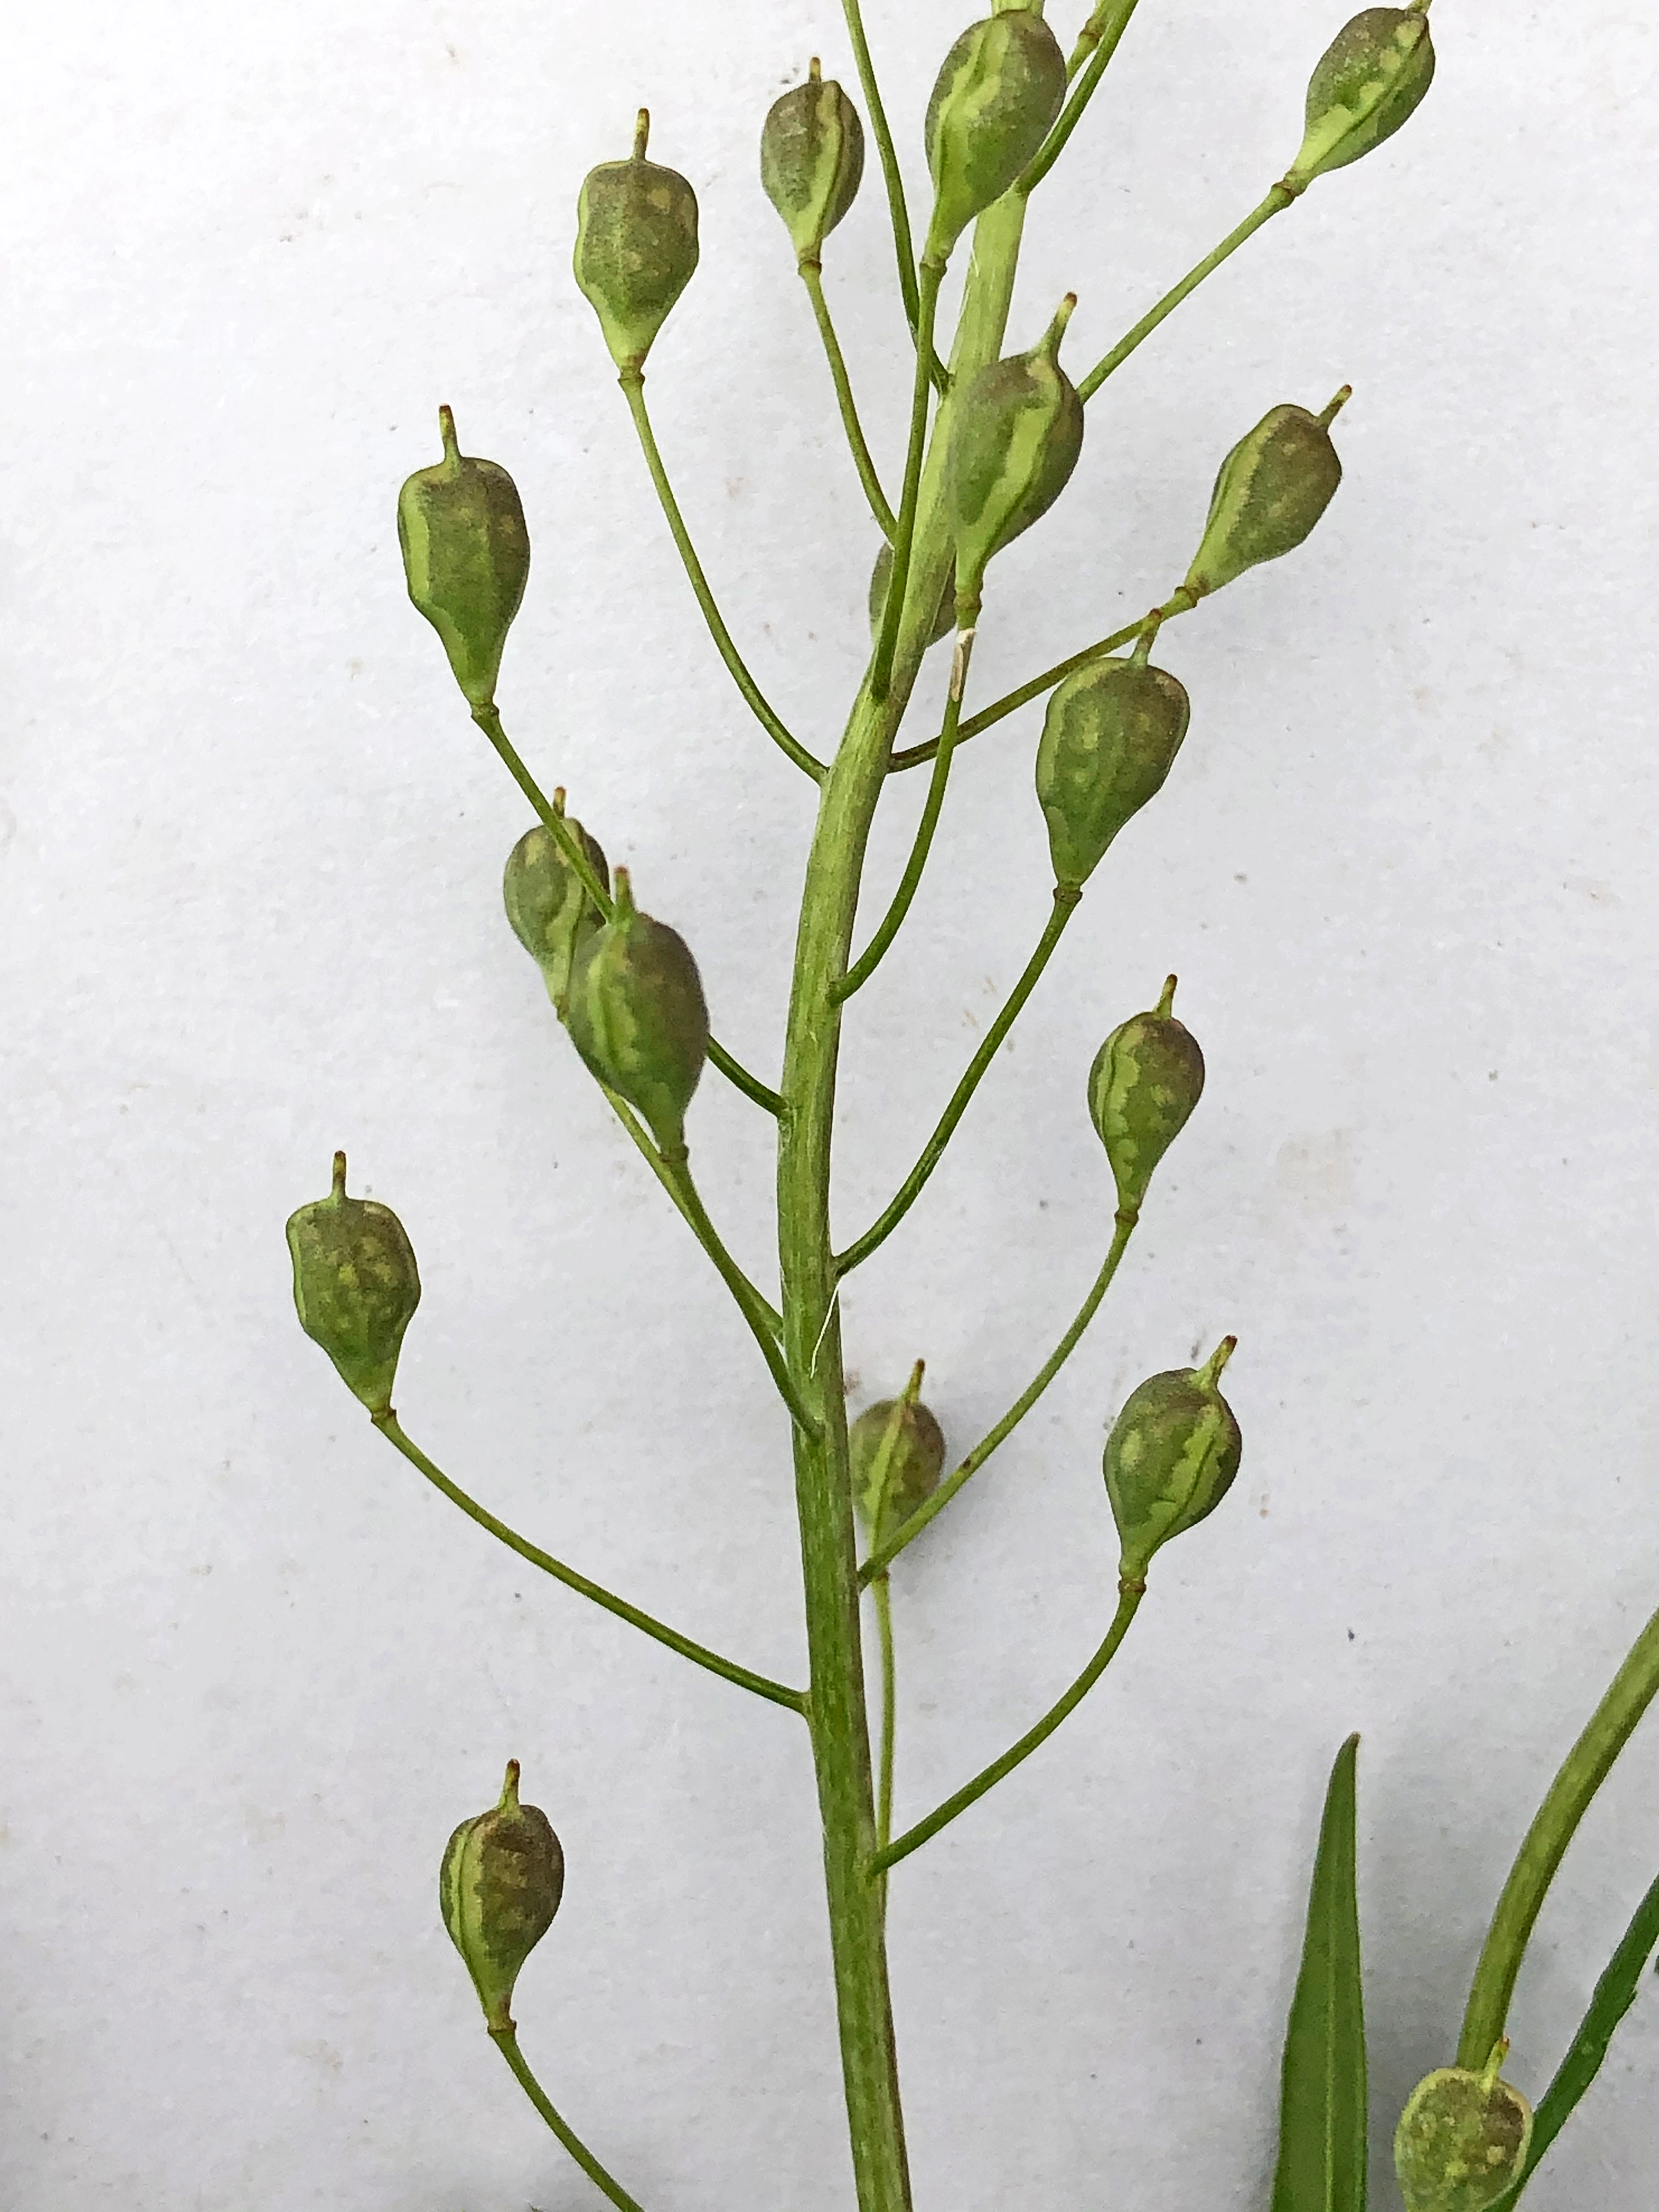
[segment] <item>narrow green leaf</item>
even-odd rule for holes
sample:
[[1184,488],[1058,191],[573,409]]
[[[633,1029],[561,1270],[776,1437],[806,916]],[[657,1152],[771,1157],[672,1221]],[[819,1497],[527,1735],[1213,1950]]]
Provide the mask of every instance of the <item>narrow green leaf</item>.
[[1356,1763],[1358,1738],[1354,1736],[1338,1753],[1328,1791],[1311,1887],[1304,1956],[1290,2014],[1283,2069],[1279,2152],[1271,2212],[1364,2212],[1366,2192],[1366,2072],[1356,1875]]

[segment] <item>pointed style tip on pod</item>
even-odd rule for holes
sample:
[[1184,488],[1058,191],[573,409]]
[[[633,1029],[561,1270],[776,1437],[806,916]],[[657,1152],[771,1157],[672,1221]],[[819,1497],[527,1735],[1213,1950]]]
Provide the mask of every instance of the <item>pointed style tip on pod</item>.
[[902,1396],[868,1407],[849,1426],[848,1441],[855,1508],[874,1549],[892,1535],[939,1485],[946,1454],[945,1440],[937,1419],[919,1397],[924,1363],[917,1362]]
[[446,404],[438,410],[443,459],[409,477],[399,491],[397,512],[398,536],[410,599],[438,632],[462,692],[475,712],[491,709],[507,636],[523,598],[530,565],[529,539],[520,495],[509,473],[493,462],[461,454],[452,410]]
[[580,189],[573,264],[577,284],[595,310],[613,361],[624,380],[637,379],[657,333],[698,266],[698,206],[693,188],[684,175],[645,158],[650,128],[649,111],[641,107],[629,159],[602,164],[590,171]]
[[[1092,1064],[1087,1086],[1091,1117],[1106,1152],[1116,1187],[1121,1215],[1137,1218],[1155,1170],[1194,1110],[1205,1085],[1205,1062],[1198,1042],[1172,1012],[1176,978],[1169,978],[1157,1009],[1131,1017],[1107,1037]],[[1220,1370],[1204,1370],[1212,1382]]]
[[[550,831],[539,822],[526,832],[512,848],[503,873],[503,900],[507,919],[515,936],[540,967],[548,994],[561,1019],[564,1019],[573,963],[580,942],[603,925],[603,915]],[[606,857],[597,841],[576,821],[567,822],[601,884],[610,887]],[[554,800],[556,811],[564,819],[563,793],[557,792]]]
[[1352,395],[1346,385],[1319,416],[1291,403],[1277,405],[1230,451],[1218,471],[1200,545],[1183,586],[1195,600],[1224,586],[1252,567],[1281,557],[1302,544],[1322,517],[1342,480],[1342,466],[1328,433],[1336,415]]
[[862,179],[865,155],[863,126],[856,107],[836,81],[823,79],[820,61],[813,57],[806,82],[785,93],[769,110],[760,138],[760,172],[763,186],[788,231],[799,265],[816,264],[825,239],[849,211]]
[[1058,885],[1081,889],[1122,828],[1162,788],[1188,730],[1191,709],[1186,690],[1171,673],[1139,659],[1111,657],[1089,664],[1057,687],[1048,702],[1036,761],[1036,790],[1048,830],[1051,860]]
[[1504,2197],[1525,2169],[1533,2130],[1533,2110],[1521,2094],[1498,2077],[1509,2043],[1499,2042],[1482,2073],[1453,2067],[1431,2073],[1413,2091],[1398,2122],[1394,2147],[1395,2170],[1407,2212],[1485,2212]]
[[1285,181],[1285,189],[1298,193],[1318,177],[1353,162],[1391,137],[1408,120],[1428,91],[1435,73],[1436,58],[1427,16],[1428,0],[1415,0],[1408,7],[1375,7],[1364,9],[1342,27],[1314,70],[1307,93],[1304,142]]
[[1010,188],[1038,150],[1060,110],[1066,87],[1066,58],[1044,18],[1025,8],[996,13],[969,27],[950,47],[930,98],[925,122],[925,146],[935,196],[924,257],[942,268],[963,229]]
[[636,909],[626,867],[615,870],[612,913],[608,921],[582,935],[574,948],[565,1015],[571,1039],[591,1072],[641,1114],[664,1155],[684,1155],[684,1116],[697,1086],[708,1051],[710,1020],[696,961],[679,933]]
[[342,1378],[377,1421],[389,1415],[402,1339],[420,1300],[421,1288],[415,1254],[398,1216],[380,1202],[346,1196],[346,1155],[337,1151],[333,1157],[330,1195],[297,1209],[286,1224],[296,1311],[303,1331],[328,1352]]
[[444,1924],[471,1974],[492,2034],[512,2033],[511,1998],[519,1972],[556,1915],[563,1890],[564,1861],[561,1844],[544,1811],[520,1802],[520,1762],[509,1761],[498,1804],[457,1826],[446,1847],[440,1874],[440,1905]]
[[1131,1394],[1113,1425],[1103,1453],[1103,1471],[1121,1547],[1121,1572],[1126,1582],[1143,1582],[1151,1559],[1164,1544],[1196,1525],[1219,1504],[1236,1477],[1242,1459],[1242,1437],[1236,1417],[1216,1386],[1237,1340],[1227,1337],[1203,1368],[1169,1370],[1147,1379]]
[[1065,489],[1081,452],[1085,424],[1084,408],[1074,386],[1058,362],[1058,349],[1076,298],[1069,295],[1042,337],[1031,350],[989,363],[971,379],[956,404],[946,460],[945,490],[956,551],[957,592],[977,592],[991,557],[1044,514]]

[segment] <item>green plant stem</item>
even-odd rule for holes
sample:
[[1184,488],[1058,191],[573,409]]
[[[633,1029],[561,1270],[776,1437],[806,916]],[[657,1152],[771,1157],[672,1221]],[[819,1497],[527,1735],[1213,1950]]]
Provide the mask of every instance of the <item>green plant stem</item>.
[[579,2139],[546,2096],[521,2054],[515,2030],[491,2028],[489,2032],[533,2107],[570,2156],[619,2212],[641,2212],[641,2208]]
[[[1099,31],[1081,36],[1073,58],[1076,64],[1086,37],[1091,35],[1094,42],[1060,115],[1014,188],[1027,198],[1048,172],[1066,146],[1112,58],[1138,4],[1138,0],[1117,0]],[[1068,80],[1078,73],[1076,68],[1068,64]]]
[[659,501],[693,592],[717,648],[739,691],[761,725],[793,763],[816,781],[822,782],[825,765],[798,743],[762,693],[738,653],[717,605],[681,514],[654,437],[644,395],[642,373],[625,370],[619,378]]
[[[913,341],[920,346],[919,297],[915,253],[902,173],[862,20],[860,0],[843,0],[843,11],[860,83],[878,149],[889,208],[902,303]],[[928,342],[929,374],[942,396],[948,387],[948,377],[933,349],[931,337]]]
[[682,1210],[740,1309],[795,1425],[811,1433],[817,1419],[804,1402],[772,1325],[772,1310],[729,1254],[710,1221],[694,1182],[684,1150],[677,1156],[662,1153],[663,1165],[672,1180]]
[[919,1158],[890,1205],[867,1231],[835,1260],[837,1277],[851,1272],[879,1247],[902,1220],[930,1178],[987,1069],[1038,981],[1081,896],[1077,890],[1056,885],[1049,920],[1024,972],[986,1035]]
[[861,1579],[868,1584],[883,1581],[892,1562],[944,1509],[1008,1437],[1048,1388],[1086,1331],[1113,1281],[1139,1217],[1120,1209],[1109,1251],[1085,1301],[1051,1355],[1024,1392],[950,1475],[884,1542],[875,1548],[860,1570]]
[[890,1579],[884,1573],[874,1580],[872,1591],[878,1622],[881,1689],[881,1723],[876,1834],[878,1850],[885,1848],[890,1838],[894,1788],[896,1692],[896,1662]]
[[876,1855],[872,1863],[872,1873],[881,1874],[901,1862],[992,1789],[1048,1739],[1082,1700],[1109,1665],[1128,1630],[1145,1592],[1145,1584],[1121,1584],[1118,1607],[1107,1634],[1083,1672],[1049,1711],[1007,1751],[925,1818]]
[[931,387],[927,365],[931,355],[944,264],[925,258],[921,266],[917,362],[901,501],[893,542],[893,558],[880,629],[867,681],[872,702],[882,704],[889,692],[899,629],[910,583],[913,545],[923,461],[927,442],[928,404]]
[[1522,1958],[1548,1889],[1583,1815],[1659,1688],[1659,1613],[1642,1632],[1562,1766],[1528,1832],[1497,1907],[1474,1975],[1468,2002],[1457,2058],[1458,2065],[1479,2072],[1503,2035]]
[[374,1417],[375,1427],[441,1492],[474,1522],[529,1564],[702,1668],[775,1704],[804,1714],[807,1705],[803,1693],[742,1667],[683,1635],[576,1571],[518,1534],[454,1484],[404,1433],[394,1411]]
[[1139,321],[1076,386],[1080,398],[1086,402],[1143,342],[1200,284],[1273,217],[1291,205],[1299,195],[1283,182],[1275,184],[1255,210]]
[[896,532],[896,519],[884,495],[860,419],[850,380],[823,287],[821,262],[810,257],[802,259],[798,268],[811,303],[833,381],[843,428],[860,479],[876,522],[890,544]]

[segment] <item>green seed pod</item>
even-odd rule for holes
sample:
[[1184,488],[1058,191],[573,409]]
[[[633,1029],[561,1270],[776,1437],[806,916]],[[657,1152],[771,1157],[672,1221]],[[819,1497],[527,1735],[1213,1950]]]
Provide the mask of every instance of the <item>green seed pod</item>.
[[445,1926],[472,1978],[491,2033],[510,2033],[514,2027],[509,2007],[518,1973],[557,1913],[564,1883],[562,1847],[544,1811],[519,1802],[520,1763],[509,1761],[502,1792],[497,1806],[459,1825],[446,1848],[440,1874],[440,1905]]
[[632,157],[592,168],[580,190],[574,269],[577,283],[596,312],[613,360],[625,376],[639,373],[656,335],[696,270],[698,260],[698,210],[694,190],[685,177],[645,159],[649,130],[649,112],[640,110]]
[[[876,556],[869,586],[868,606],[872,638],[879,635],[893,561],[892,546],[884,541]],[[946,576],[933,626],[927,641],[930,647],[951,634],[956,628],[956,595],[954,577]]]
[[1080,454],[1085,427],[1084,408],[1074,386],[1058,363],[1058,349],[1076,301],[1068,294],[1043,337],[1032,350],[988,364],[976,374],[956,403],[946,464],[946,495],[955,540],[957,592],[976,593],[990,557],[1041,517],[1064,490]]
[[1285,183],[1298,192],[1317,177],[1356,161],[1395,134],[1411,116],[1427,92],[1435,73],[1436,58],[1426,14],[1429,0],[1417,0],[1407,8],[1368,8],[1351,20],[1338,34],[1314,70],[1307,94],[1304,140]]
[[1063,886],[1081,888],[1121,830],[1161,789],[1188,730],[1190,709],[1188,696],[1178,678],[1138,659],[1108,658],[1080,668],[1051,695],[1036,757],[1035,787],[1046,819],[1055,880]]
[[287,1224],[295,1306],[302,1329],[326,1351],[349,1389],[377,1419],[389,1412],[401,1341],[422,1296],[416,1257],[404,1228],[392,1210],[378,1201],[346,1197],[346,1155],[336,1152],[330,1196],[297,1209]]
[[710,1032],[708,1011],[696,965],[684,939],[672,929],[635,910],[625,868],[616,873],[615,903],[610,921],[576,945],[566,1015],[571,1038],[591,1072],[641,1112],[665,1153],[684,1154],[684,1117],[702,1071]]
[[[603,916],[550,830],[539,822],[520,837],[509,854],[503,876],[503,896],[507,918],[515,935],[541,969],[549,995],[562,1020],[568,993],[571,966],[579,940],[602,927]],[[609,872],[605,854],[596,841],[576,821],[568,823],[602,884],[609,889]],[[563,791],[555,790],[553,804],[559,814],[563,814]]]
[[956,40],[945,59],[927,108],[924,143],[936,196],[926,246],[926,257],[943,265],[963,230],[1008,190],[1039,149],[1061,109],[1066,85],[1066,59],[1050,28],[1040,15],[1022,9],[994,15],[972,25]]
[[1249,568],[1286,554],[1302,544],[1319,520],[1341,481],[1341,465],[1329,435],[1329,426],[1352,393],[1346,386],[1318,416],[1293,404],[1276,405],[1227,455],[1218,475],[1202,540],[1183,587],[1195,600],[1228,583]]
[[1199,1523],[1220,1503],[1237,1473],[1243,1450],[1238,1422],[1216,1386],[1237,1340],[1228,1336],[1201,1370],[1170,1370],[1150,1377],[1132,1393],[1113,1425],[1104,1450],[1103,1474],[1121,1545],[1121,1574],[1127,1583],[1143,1582],[1150,1560],[1163,1544]]
[[523,598],[530,562],[529,539],[520,496],[508,472],[492,462],[460,454],[452,410],[446,405],[439,409],[443,459],[409,477],[398,493],[398,527],[410,599],[438,632],[461,690],[474,710],[492,707],[506,637]]
[[1498,2076],[1509,2045],[1501,2042],[1484,2075],[1456,2068],[1433,2071],[1414,2090],[1398,2124],[1394,2146],[1396,2172],[1407,2212],[1483,2212],[1504,2197],[1524,2168],[1532,2134],[1533,2113],[1524,2097]]
[[816,56],[811,60],[808,81],[784,94],[770,108],[761,133],[760,170],[763,186],[788,229],[799,261],[817,260],[824,240],[848,212],[859,188],[864,165],[864,133],[859,112],[837,82],[822,80],[820,62]]
[[1156,1011],[1134,1015],[1115,1030],[1100,1048],[1091,1070],[1088,1086],[1089,1111],[1114,1173],[1121,1209],[1131,1218],[1138,1214],[1155,1170],[1199,1103],[1205,1080],[1205,1062],[1196,1039],[1171,1012],[1176,978],[1170,976]]
[[873,1547],[880,1545],[939,1486],[945,1456],[945,1441],[937,1419],[925,1404],[908,1395],[869,1407],[850,1426],[848,1439],[855,1505]]

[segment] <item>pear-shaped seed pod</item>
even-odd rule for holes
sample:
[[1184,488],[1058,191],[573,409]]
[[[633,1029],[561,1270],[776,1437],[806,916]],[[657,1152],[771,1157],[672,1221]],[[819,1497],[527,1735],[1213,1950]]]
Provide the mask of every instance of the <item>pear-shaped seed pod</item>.
[[[538,963],[550,999],[562,1020],[568,998],[571,966],[579,941],[602,926],[603,916],[550,830],[538,823],[515,842],[503,872],[503,896],[507,919],[520,942]],[[578,841],[600,883],[609,889],[609,873],[605,856],[596,841],[574,818],[567,824]],[[554,805],[559,807],[562,794],[556,792]]]
[[440,1906],[445,1926],[471,1975],[491,2033],[509,2034],[514,2027],[509,2007],[518,1973],[556,1916],[562,1893],[565,1865],[561,1844],[544,1811],[519,1802],[520,1764],[509,1761],[501,1799],[494,1808],[461,1823],[453,1833],[443,1856],[440,1877]]
[[1378,7],[1364,9],[1344,27],[1314,70],[1307,94],[1304,140],[1285,184],[1293,190],[1302,190],[1316,178],[1358,160],[1397,131],[1419,105],[1434,77],[1436,58],[1426,14],[1428,0],[1407,8]]
[[762,184],[787,228],[799,261],[816,260],[824,240],[848,213],[859,189],[864,166],[864,132],[859,112],[837,82],[822,79],[820,62],[813,58],[807,82],[784,94],[770,108],[761,132],[760,167]]
[[945,1441],[935,1416],[920,1400],[903,1398],[879,1402],[866,1409],[850,1426],[848,1437],[854,1504],[873,1547],[881,1545],[939,1486],[945,1457]]
[[1080,889],[1124,824],[1161,789],[1188,727],[1190,707],[1185,688],[1169,672],[1135,659],[1109,658],[1081,668],[1056,689],[1049,702],[1036,757],[1036,787],[1048,829],[1051,858],[1057,884]]
[[458,684],[473,709],[492,706],[507,635],[523,598],[530,562],[530,544],[520,495],[508,472],[493,462],[460,454],[452,410],[446,405],[439,410],[443,459],[409,477],[399,492],[397,512],[398,527],[410,599],[439,633]]
[[[868,592],[868,607],[872,638],[879,636],[893,562],[892,546],[884,541],[875,557]],[[954,577],[948,574],[941,593],[935,620],[927,643],[931,647],[951,634],[956,627],[956,592]]]
[[1163,1544],[1194,1526],[1216,1508],[1236,1477],[1242,1456],[1242,1437],[1232,1410],[1216,1386],[1236,1344],[1229,1336],[1202,1369],[1171,1370],[1152,1376],[1133,1392],[1113,1425],[1103,1454],[1103,1474],[1121,1546],[1121,1574],[1127,1582],[1143,1582],[1149,1562]]
[[1280,557],[1302,544],[1321,518],[1341,481],[1342,468],[1329,434],[1331,422],[1351,394],[1346,386],[1318,416],[1291,403],[1276,406],[1228,453],[1218,473],[1200,546],[1183,586],[1195,599],[1219,588],[1253,566]]
[[954,407],[946,466],[946,491],[956,550],[957,592],[976,592],[991,556],[1042,515],[1064,490],[1081,452],[1085,420],[1082,401],[1058,362],[1058,349],[1076,299],[1069,294],[1042,340],[1030,351],[991,362],[973,377]]
[[698,259],[698,209],[694,190],[684,175],[645,159],[649,130],[649,113],[641,108],[631,158],[596,167],[580,187],[574,268],[578,286],[595,309],[613,360],[626,377],[641,368],[656,335],[696,270]]
[[635,908],[626,869],[617,869],[612,917],[603,927],[581,939],[574,951],[567,1012],[569,1035],[592,1073],[641,1112],[665,1154],[682,1154],[684,1147],[684,1117],[703,1069],[709,1035],[708,1014],[696,965],[685,942],[676,932]]
[[345,1194],[346,1158],[335,1153],[331,1194],[297,1210],[287,1223],[295,1307],[301,1327],[328,1354],[351,1390],[375,1418],[389,1412],[401,1341],[422,1296],[416,1257],[402,1224],[392,1210],[377,1200],[350,1199]]
[[1109,1035],[1093,1061],[1088,1085],[1089,1111],[1114,1173],[1121,1209],[1131,1217],[1138,1214],[1156,1169],[1194,1109],[1204,1088],[1205,1064],[1198,1042],[1171,1012],[1176,979],[1170,976],[1157,1009],[1133,1016]]
[[954,43],[945,59],[930,99],[925,122],[925,146],[936,195],[925,252],[942,266],[963,229],[1009,189],[1036,152],[1060,112],[1066,85],[1065,56],[1045,20],[1028,9],[1018,9],[991,15],[970,26]]
[[1504,2197],[1525,2167],[1533,2126],[1533,2113],[1525,2098],[1497,2075],[1507,2045],[1501,2045],[1486,2074],[1454,2068],[1432,2072],[1416,2088],[1402,2112],[1395,2140],[1395,2165],[1407,2212],[1485,2212]]

